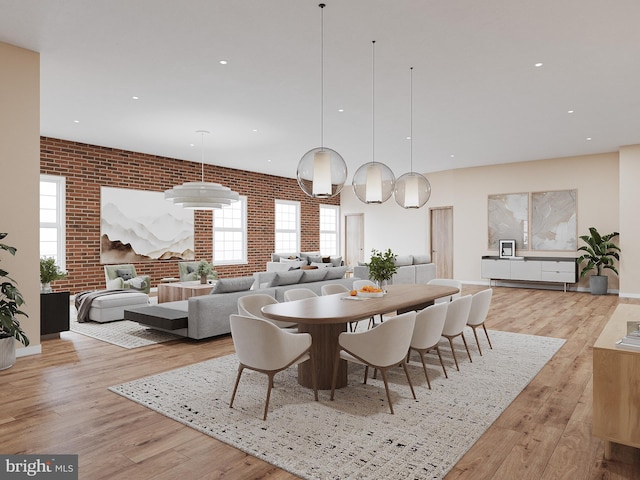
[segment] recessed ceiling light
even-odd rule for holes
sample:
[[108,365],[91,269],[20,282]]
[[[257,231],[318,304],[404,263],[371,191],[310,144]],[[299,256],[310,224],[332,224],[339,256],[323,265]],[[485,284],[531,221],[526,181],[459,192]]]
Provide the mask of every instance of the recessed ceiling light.
[[258,132],[258,129],[252,129],[253,132]]
[[586,139],[587,141],[591,141],[592,139],[592,137],[587,137]]
[[219,63],[223,65],[227,65],[225,64],[229,63],[225,60],[220,60]]
[[574,112],[574,110],[568,110],[567,113],[569,114],[573,114]]
[[412,137],[408,136],[407,135],[406,140],[411,140],[411,138]]
[[191,147],[194,147],[196,145],[192,143],[188,145]]
[[78,120],[74,120],[74,124],[75,122],[76,124],[81,122]]
[[455,156],[456,155],[452,154],[451,153],[450,158],[454,158]]
[[543,66],[543,63],[539,62],[535,64],[535,67],[539,67]]
[[134,100],[138,100],[140,98],[137,96],[132,96],[133,101]]
[[268,159],[267,162],[270,163],[271,163],[271,159]]
[[342,113],[343,111],[344,113],[344,109],[340,108],[339,110],[338,108],[338,112]]

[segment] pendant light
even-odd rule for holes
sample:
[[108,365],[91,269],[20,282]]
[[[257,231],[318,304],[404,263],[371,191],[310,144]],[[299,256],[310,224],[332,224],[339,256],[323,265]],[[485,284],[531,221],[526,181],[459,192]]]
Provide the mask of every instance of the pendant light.
[[175,204],[188,209],[211,210],[228,205],[235,201],[239,200],[239,194],[217,183],[204,182],[204,135],[211,133],[204,130],[199,130],[195,133],[201,133],[201,149],[202,153],[201,166],[201,182],[187,182],[165,191],[165,199],[171,201]]
[[413,151],[412,147],[413,135],[413,86],[412,82],[413,66],[410,69],[410,138],[410,172],[404,174],[397,179],[394,194],[396,202],[403,208],[408,209],[420,208],[426,204],[431,194],[431,187],[429,181],[421,174],[413,171]]
[[297,169],[297,182],[305,194],[313,198],[330,198],[339,194],[343,187],[347,177],[347,166],[341,155],[334,150],[324,146],[324,23],[323,10],[326,5],[321,3],[319,6],[321,10],[321,146],[310,150],[301,157]]
[[380,204],[388,200],[394,192],[395,184],[395,176],[389,167],[383,163],[375,162],[375,39],[372,43],[372,161],[359,167],[355,173],[352,182],[353,189],[355,194],[359,200],[367,204]]

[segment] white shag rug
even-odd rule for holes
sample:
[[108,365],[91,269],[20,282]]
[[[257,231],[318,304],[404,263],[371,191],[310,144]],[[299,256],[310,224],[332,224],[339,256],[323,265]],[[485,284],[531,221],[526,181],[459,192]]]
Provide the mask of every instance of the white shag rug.
[[102,323],[90,321],[81,323],[77,322],[77,312],[74,306],[70,306],[70,330],[74,332],[125,348],[130,349],[161,343],[182,338],[181,336],[146,327],[136,322],[124,320]]
[[433,390],[428,390],[419,357],[412,357],[409,369],[418,400],[412,398],[402,368],[394,369],[389,376],[395,415],[390,414],[382,381],[369,378],[367,386],[362,384],[364,367],[349,363],[349,386],[336,391],[335,400],[331,403],[328,390],[319,392],[320,402],[313,402],[313,391],[297,385],[295,367],[276,375],[267,420],[262,420],[267,384],[267,375],[244,370],[233,409],[228,406],[239,364],[234,354],[111,387],[112,391],[305,479],[441,479],[446,474],[514,399],[564,343],[561,339],[491,331],[493,350],[481,339],[484,356],[479,356],[473,338],[469,342],[473,363],[469,363],[465,350],[456,350],[461,370],[456,371],[448,346],[441,345],[449,377],[445,378],[436,356],[429,356],[428,365]]

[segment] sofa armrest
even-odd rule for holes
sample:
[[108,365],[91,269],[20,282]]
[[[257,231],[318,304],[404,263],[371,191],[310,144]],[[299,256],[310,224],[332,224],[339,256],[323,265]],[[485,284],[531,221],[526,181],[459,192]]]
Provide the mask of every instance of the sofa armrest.
[[124,289],[124,281],[121,277],[117,277],[117,278],[111,280],[107,280],[106,283],[106,289],[109,290]]

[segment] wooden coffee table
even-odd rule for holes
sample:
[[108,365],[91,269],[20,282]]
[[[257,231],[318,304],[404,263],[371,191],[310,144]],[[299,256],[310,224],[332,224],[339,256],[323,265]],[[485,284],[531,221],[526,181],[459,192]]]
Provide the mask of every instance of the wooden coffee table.
[[162,283],[158,285],[158,303],[185,300],[191,297],[210,294],[216,283],[206,284],[202,284],[198,281],[193,281],[190,282]]

